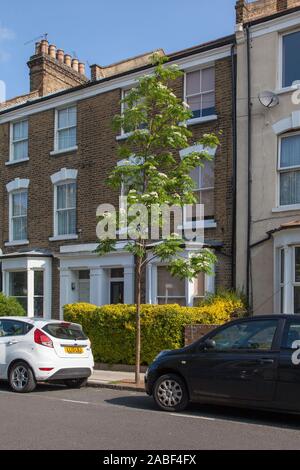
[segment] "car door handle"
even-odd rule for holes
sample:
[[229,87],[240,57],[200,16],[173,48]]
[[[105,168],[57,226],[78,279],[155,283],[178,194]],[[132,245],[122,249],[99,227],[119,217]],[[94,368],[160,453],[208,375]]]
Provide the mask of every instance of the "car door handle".
[[266,359],[261,359],[257,361],[258,363],[263,365],[264,364],[274,364],[275,360],[274,362],[274,359],[270,359],[264,358]]
[[15,340],[13,340],[6,343],[8,346],[14,345],[19,343],[19,341]]

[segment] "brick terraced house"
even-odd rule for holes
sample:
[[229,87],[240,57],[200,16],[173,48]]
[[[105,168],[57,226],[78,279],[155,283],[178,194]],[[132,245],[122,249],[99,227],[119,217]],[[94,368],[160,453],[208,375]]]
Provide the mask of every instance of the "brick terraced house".
[[[105,180],[117,162],[116,147],[126,134],[116,135],[111,126],[112,117],[121,112],[120,99],[142,74],[151,72],[150,53],[105,67],[91,65],[91,81],[86,77],[84,65],[42,39],[36,46],[35,53],[28,62],[30,73],[30,94],[7,101],[0,106],[0,219],[1,223],[0,242],[3,293],[17,297],[30,316],[58,317],[62,315],[62,307],[67,303],[84,301],[99,305],[114,303],[134,303],[134,261],[132,255],[121,249],[104,257],[97,256],[94,251],[97,246],[96,229],[96,208],[103,203],[118,204],[118,194],[107,187]],[[183,78],[174,83],[174,89],[178,96],[189,103],[194,116],[188,123],[196,140],[206,133],[222,130],[221,143],[212,162],[193,174],[200,200],[205,203],[205,241],[215,252],[218,258],[214,276],[201,276],[194,282],[173,279],[161,262],[154,262],[148,267],[145,278],[144,301],[151,303],[179,303],[183,305],[192,305],[207,292],[212,292],[218,287],[230,288],[233,284],[234,260],[232,247],[234,242],[233,214],[234,208],[234,86],[235,66],[234,35],[168,55],[171,64],[176,63],[185,73]],[[198,223],[186,220],[187,225]]]

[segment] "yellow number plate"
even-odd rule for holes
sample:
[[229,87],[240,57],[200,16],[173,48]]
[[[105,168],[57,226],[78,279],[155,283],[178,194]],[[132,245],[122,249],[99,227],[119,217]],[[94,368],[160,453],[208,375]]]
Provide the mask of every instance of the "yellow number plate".
[[65,352],[68,354],[83,354],[84,351],[82,347],[64,347]]

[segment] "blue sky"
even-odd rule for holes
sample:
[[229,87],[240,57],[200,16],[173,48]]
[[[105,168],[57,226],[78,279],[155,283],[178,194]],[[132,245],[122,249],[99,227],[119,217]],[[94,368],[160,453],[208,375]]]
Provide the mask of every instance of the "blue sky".
[[[83,1],[73,0],[52,0],[46,3],[39,0],[13,0],[4,2],[0,12],[0,80],[5,80],[8,98],[28,92],[29,85],[28,72],[26,62],[33,53],[35,39],[42,34],[47,32],[49,41],[71,54],[76,53],[79,59],[92,64],[106,65],[126,58],[162,47],[168,53],[183,49],[210,40],[233,33],[235,20],[234,0],[87,0]],[[24,44],[32,40],[32,43]]]

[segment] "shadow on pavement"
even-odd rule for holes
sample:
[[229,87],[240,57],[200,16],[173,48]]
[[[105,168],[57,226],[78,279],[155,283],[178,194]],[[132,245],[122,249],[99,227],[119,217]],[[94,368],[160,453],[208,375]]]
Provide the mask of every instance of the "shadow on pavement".
[[[191,404],[187,410],[181,414],[185,416],[191,415],[191,418],[201,417],[214,419],[220,421],[226,421],[272,427],[279,428],[286,428],[300,431],[300,415],[296,415],[256,410],[236,408],[212,405]],[[130,396],[125,396],[104,400],[108,403],[112,405],[122,406],[139,410],[154,411],[159,411],[152,398],[145,396]]]
[[[65,385],[57,384],[38,383],[36,388],[32,393],[45,392],[66,389]],[[11,390],[7,382],[1,381],[0,382],[0,392],[5,392],[17,395],[16,393]]]

